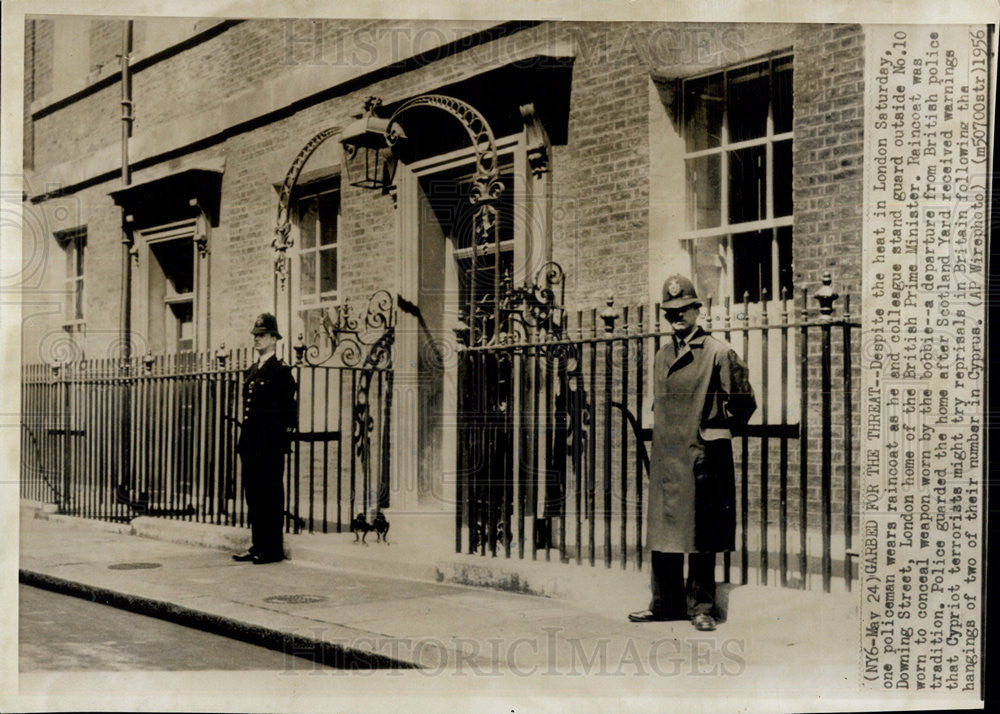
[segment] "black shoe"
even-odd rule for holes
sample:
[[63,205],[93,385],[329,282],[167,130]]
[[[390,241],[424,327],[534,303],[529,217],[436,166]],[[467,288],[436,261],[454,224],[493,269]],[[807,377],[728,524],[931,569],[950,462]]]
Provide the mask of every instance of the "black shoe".
[[255,555],[252,560],[254,564],[266,564],[279,562],[284,559],[283,555],[271,556]]
[[669,619],[665,616],[647,609],[642,611],[633,612],[628,615],[628,619],[632,622],[643,623],[643,622],[664,621]]
[[716,630],[716,620],[711,615],[705,614],[697,614],[692,617],[691,622],[695,629],[707,632]]
[[233,560],[240,562],[246,562],[253,561],[256,557],[253,552],[248,551],[240,554],[233,554],[232,556]]

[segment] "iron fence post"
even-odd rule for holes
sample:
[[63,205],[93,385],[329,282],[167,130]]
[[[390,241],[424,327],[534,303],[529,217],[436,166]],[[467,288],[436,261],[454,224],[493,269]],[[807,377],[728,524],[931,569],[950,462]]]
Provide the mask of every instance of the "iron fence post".
[[832,288],[832,280],[830,272],[823,273],[822,285],[814,297],[820,303],[821,323],[821,447],[822,454],[821,479],[822,527],[822,572],[824,592],[829,592],[831,588],[832,560],[831,551],[831,539],[832,515],[831,511],[832,483],[831,385],[831,338],[833,303],[839,296]]
[[846,588],[850,592],[852,588],[852,582],[853,516],[853,414],[852,399],[853,393],[851,345],[850,296],[846,295],[844,303],[843,328],[844,416],[844,514],[845,544],[845,568],[844,573]]
[[[604,403],[604,420],[603,427],[604,437],[602,450],[603,454],[603,480],[604,532],[605,566],[610,568],[612,560],[611,514],[612,500],[611,478],[612,464],[611,454],[612,448],[612,425],[611,421],[613,365],[614,342],[609,339],[605,344]],[[607,299],[607,307],[602,311],[600,316],[604,324],[605,333],[610,337],[614,330],[614,324],[618,317],[618,312],[613,308],[614,298],[610,294]]]

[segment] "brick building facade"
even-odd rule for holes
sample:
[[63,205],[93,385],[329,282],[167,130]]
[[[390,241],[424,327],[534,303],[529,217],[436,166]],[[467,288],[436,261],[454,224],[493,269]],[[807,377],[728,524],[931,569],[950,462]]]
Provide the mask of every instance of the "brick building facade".
[[[549,22],[256,21],[136,20],[132,36],[132,186],[121,185],[121,92],[119,72],[123,22],[82,18],[36,18],[26,22],[25,101],[26,283],[24,362],[113,357],[121,350],[123,215],[132,239],[132,350],[159,353],[243,345],[255,314],[275,310],[289,346],[317,308],[362,301],[379,288],[424,307],[431,328],[448,335],[456,308],[447,297],[461,263],[456,244],[443,252],[423,247],[454,229],[447,218],[428,219],[426,195],[435,181],[458,186],[470,160],[460,127],[447,117],[415,116],[393,196],[351,187],[341,175],[341,150],[334,137],[306,163],[296,198],[291,283],[275,295],[273,240],[278,189],[295,154],[317,131],[350,124],[370,94],[390,108],[425,92],[456,96],[479,108],[494,129],[508,186],[510,268],[518,283],[549,259],[561,264],[566,274],[565,304],[571,311],[603,308],[610,292],[618,306],[655,303],[666,274],[695,271],[701,293],[738,302],[746,291],[756,306],[783,286],[793,291],[793,310],[801,309],[801,290],[816,291],[826,270],[833,273],[837,291],[860,307],[864,29],[853,25],[760,25]],[[398,463],[419,449],[419,414],[397,401]],[[398,340],[397,386],[420,382],[417,341]],[[834,453],[834,493],[843,491],[844,456]],[[418,467],[399,466],[398,482],[422,480]],[[842,406],[834,405],[833,424],[843,424]],[[806,417],[820,420],[815,399]],[[401,499],[409,507],[420,507],[415,496]]]

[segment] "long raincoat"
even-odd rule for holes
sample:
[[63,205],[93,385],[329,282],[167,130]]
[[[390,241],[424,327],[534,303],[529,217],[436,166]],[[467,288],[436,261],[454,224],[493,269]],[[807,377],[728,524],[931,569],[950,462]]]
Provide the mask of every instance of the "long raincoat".
[[654,423],[649,480],[647,545],[651,550],[678,553],[730,551],[735,547],[735,488],[731,438],[712,438],[745,423],[756,408],[747,368],[728,344],[711,336],[699,327],[695,328],[679,351],[672,338],[657,352],[654,363]]

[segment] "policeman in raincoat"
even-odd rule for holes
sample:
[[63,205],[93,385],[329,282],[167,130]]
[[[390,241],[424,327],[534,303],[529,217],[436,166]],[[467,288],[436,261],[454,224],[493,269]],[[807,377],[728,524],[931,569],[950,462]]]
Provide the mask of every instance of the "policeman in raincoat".
[[[733,428],[744,424],[757,407],[746,367],[729,344],[706,333],[697,323],[701,304],[691,281],[682,275],[672,275],[664,282],[662,307],[674,332],[656,354],[654,364],[654,425],[650,464],[647,543],[651,550],[652,600],[648,609],[628,615],[632,622],[689,619],[698,630],[714,630],[719,614],[715,606],[715,575],[716,553],[735,549],[735,482],[731,440]],[[686,583],[683,576],[684,554],[688,554],[688,574]]]

